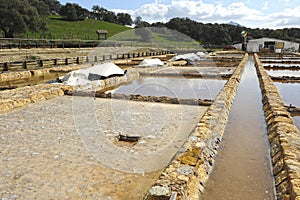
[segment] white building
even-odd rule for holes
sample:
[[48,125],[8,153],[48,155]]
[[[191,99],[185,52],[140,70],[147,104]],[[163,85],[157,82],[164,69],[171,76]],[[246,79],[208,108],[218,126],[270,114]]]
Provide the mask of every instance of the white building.
[[299,52],[299,43],[298,43],[287,41],[277,39],[269,38],[259,38],[261,39],[257,39],[249,40],[247,44],[247,51],[250,52],[257,52],[266,51],[275,52],[279,53],[283,51],[284,52]]

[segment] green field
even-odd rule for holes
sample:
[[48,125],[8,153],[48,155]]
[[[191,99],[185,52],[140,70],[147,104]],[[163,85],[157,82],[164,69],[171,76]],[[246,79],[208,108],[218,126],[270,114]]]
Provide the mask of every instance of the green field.
[[108,30],[108,38],[123,31],[130,30],[130,28],[117,24],[89,19],[82,21],[71,22],[62,20],[63,18],[60,16],[53,15],[48,18],[48,31],[44,33],[33,33],[28,30],[27,37],[33,39],[72,39],[93,40],[97,40],[98,38],[96,31],[100,29]]

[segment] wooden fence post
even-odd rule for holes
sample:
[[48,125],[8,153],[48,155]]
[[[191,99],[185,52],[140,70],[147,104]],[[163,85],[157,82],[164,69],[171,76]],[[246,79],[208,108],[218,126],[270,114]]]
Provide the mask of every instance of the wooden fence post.
[[42,67],[43,67],[43,60],[40,60],[39,62],[39,66]]
[[27,61],[24,61],[23,64],[23,68],[26,69],[27,69]]
[[3,71],[8,71],[8,62],[5,62],[4,64]]

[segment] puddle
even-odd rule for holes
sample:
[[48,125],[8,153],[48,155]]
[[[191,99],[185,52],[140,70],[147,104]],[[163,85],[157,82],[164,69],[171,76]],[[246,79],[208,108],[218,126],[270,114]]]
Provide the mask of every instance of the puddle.
[[187,98],[210,99],[214,99],[223,87],[227,80],[201,79],[196,79],[190,78],[192,79],[180,78],[160,78],[144,77],[144,78],[136,80],[126,85],[123,85],[118,88],[114,90],[108,91],[107,92],[122,94],[137,94],[147,96],[165,96],[175,98]]
[[267,70],[267,73],[271,76],[279,77],[282,76],[287,76],[300,77],[300,70]]
[[291,104],[297,107],[300,107],[300,83],[290,83],[274,82],[274,83],[283,99],[283,100],[286,105],[290,105]]
[[207,183],[206,190],[200,199],[209,200],[238,199],[249,200],[258,199],[271,200],[275,199],[274,195],[273,180],[270,161],[269,146],[267,139],[267,132],[261,100],[261,94],[257,77],[255,71],[253,57],[249,57],[249,60],[246,65],[238,91],[230,112],[229,121],[226,128],[223,141],[220,146],[219,152],[217,156],[214,169]]

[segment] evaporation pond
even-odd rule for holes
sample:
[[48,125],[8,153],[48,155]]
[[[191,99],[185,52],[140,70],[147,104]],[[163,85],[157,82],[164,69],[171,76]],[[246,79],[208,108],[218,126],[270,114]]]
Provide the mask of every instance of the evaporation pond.
[[135,80],[129,84],[123,85],[116,89],[108,92],[116,93],[121,94],[137,94],[145,96],[165,96],[175,98],[187,98],[210,99],[214,99],[223,87],[227,80],[214,79],[210,79],[176,78],[161,78],[143,77],[143,78]]
[[285,104],[285,105],[289,105],[291,104],[297,107],[300,107],[300,83],[288,83],[278,82],[274,82],[274,83],[282,97]]
[[296,77],[300,77],[300,70],[267,70],[267,73],[271,76],[277,77],[284,76]]

